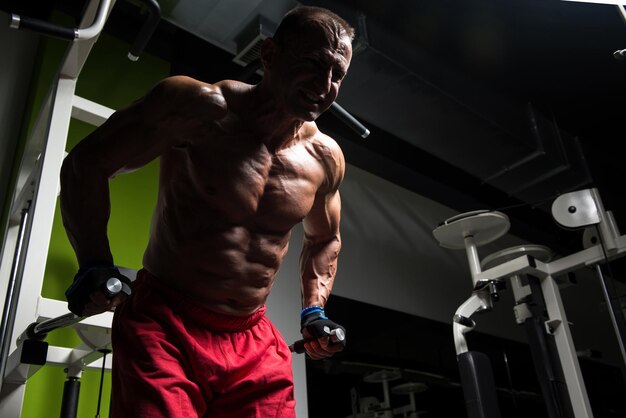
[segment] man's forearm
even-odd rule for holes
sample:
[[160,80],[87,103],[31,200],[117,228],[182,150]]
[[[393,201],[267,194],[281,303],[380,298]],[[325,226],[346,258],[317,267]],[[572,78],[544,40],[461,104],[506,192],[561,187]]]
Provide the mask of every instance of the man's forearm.
[[341,240],[339,234],[330,239],[322,242],[313,242],[307,239],[305,241],[300,259],[300,265],[302,285],[302,299],[303,307],[312,306],[318,306],[323,307],[330,296],[337,270],[338,257],[341,247]]
[[76,254],[79,264],[92,261],[112,261],[112,257],[107,236],[107,227],[110,211],[110,205],[108,179],[105,175],[99,175],[97,171],[87,165],[77,168],[74,155],[70,154],[64,162],[61,173],[61,191],[60,200],[63,223],[70,241]]

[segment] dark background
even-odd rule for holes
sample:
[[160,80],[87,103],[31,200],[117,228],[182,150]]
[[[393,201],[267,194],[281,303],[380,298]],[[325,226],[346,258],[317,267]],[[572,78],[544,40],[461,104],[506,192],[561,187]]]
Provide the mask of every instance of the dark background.
[[[549,246],[559,255],[580,250],[580,235],[561,229],[550,216],[551,203],[557,195],[582,188],[597,187],[607,210],[612,210],[619,226],[626,222],[626,199],[622,197],[624,120],[626,105],[626,61],[615,60],[612,52],[626,48],[626,26],[615,6],[565,2],[558,0],[445,0],[411,1],[401,0],[302,1],[304,4],[327,6],[343,16],[358,29],[353,64],[338,101],[372,131],[365,141],[329,111],[318,120],[321,129],[333,135],[343,148],[348,162],[461,212],[479,209],[499,209],[512,218],[511,233],[531,242]],[[385,368],[400,369],[403,377],[389,386],[412,381],[427,383],[428,390],[416,395],[418,410],[427,411],[426,417],[459,417],[465,414],[450,326],[335,296],[327,306],[352,335],[346,352],[327,362],[307,362],[311,417],[344,417],[351,412],[350,389],[382,399],[381,385],[362,381],[365,375]],[[501,408],[505,417],[547,417],[527,345],[474,332],[470,335],[472,348],[489,353],[492,360]],[[172,63],[172,74],[186,74],[208,82],[231,78],[255,83],[259,76],[232,62],[233,55],[163,18],[145,50]],[[580,359],[595,417],[626,417],[623,396],[626,392],[621,371],[590,359]],[[146,17],[140,2],[118,0],[104,31],[131,43]],[[69,0],[48,1],[9,0],[0,2],[3,10],[48,20],[54,10],[79,18],[85,1]],[[611,278],[626,282],[623,261],[611,262]],[[406,404],[407,396],[393,398],[394,405]]]

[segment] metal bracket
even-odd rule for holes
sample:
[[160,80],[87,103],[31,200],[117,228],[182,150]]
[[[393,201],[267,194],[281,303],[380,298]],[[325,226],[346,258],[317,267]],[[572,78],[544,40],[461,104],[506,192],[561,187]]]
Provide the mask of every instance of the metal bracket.
[[563,321],[556,319],[552,320],[549,320],[544,323],[547,332],[551,335],[553,335],[561,325]]

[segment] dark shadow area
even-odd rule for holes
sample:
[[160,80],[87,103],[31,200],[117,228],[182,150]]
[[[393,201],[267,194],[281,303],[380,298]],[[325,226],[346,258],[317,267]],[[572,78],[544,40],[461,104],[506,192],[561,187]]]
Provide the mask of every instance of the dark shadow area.
[[[306,360],[309,414],[310,418],[383,417],[385,410],[398,412],[392,417],[403,417],[398,408],[410,405],[410,396],[407,392],[414,388],[415,410],[419,417],[438,418],[467,417],[457,363],[451,325],[333,295],[325,307],[333,319],[348,329],[348,344],[345,351],[331,359],[323,361]],[[547,418],[548,414],[536,375],[529,346],[524,343],[496,337],[478,332],[467,334],[469,349],[483,352],[489,356],[492,364],[502,418]],[[579,358],[595,418],[609,418],[626,417],[626,406],[623,400],[626,389],[619,369],[590,359]],[[383,378],[388,378],[389,405],[385,405]],[[363,414],[363,409],[369,409],[370,415]]]

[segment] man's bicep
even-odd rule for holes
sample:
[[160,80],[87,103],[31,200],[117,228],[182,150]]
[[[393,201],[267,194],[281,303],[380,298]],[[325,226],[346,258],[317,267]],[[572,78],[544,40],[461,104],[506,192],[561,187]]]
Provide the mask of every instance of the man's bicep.
[[311,210],[303,221],[304,231],[308,239],[311,239],[315,241],[328,239],[338,235],[340,224],[341,202],[339,191],[337,190],[327,195],[317,195]]
[[170,77],[160,82],[144,96],[125,108],[117,111],[104,123],[78,145],[74,153],[83,161],[88,162],[108,176],[123,172],[133,171],[144,166],[161,155],[168,149],[178,144],[182,139],[187,137],[186,131],[191,128],[193,116],[185,113],[183,109],[196,99],[188,82],[181,82],[178,77]]
[[144,119],[140,104],[135,104],[130,107],[116,112],[102,125],[85,138],[70,151],[70,158],[86,168],[95,169],[110,177],[119,172],[132,170],[146,164],[155,158],[153,146],[148,141],[148,121]]

